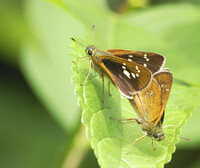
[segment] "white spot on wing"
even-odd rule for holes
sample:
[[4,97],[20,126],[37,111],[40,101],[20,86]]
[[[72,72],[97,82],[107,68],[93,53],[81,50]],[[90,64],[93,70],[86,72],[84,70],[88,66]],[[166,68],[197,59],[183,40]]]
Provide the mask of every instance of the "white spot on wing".
[[134,77],[132,78],[136,78],[134,73],[131,73],[131,75]]
[[123,63],[123,65],[126,65],[126,63]]
[[128,61],[131,62],[132,62],[132,60],[128,58]]
[[139,74],[136,74],[137,77],[139,77]]
[[127,70],[124,70],[123,73],[130,79],[131,79],[130,74]]
[[144,67],[147,67],[147,64],[143,64]]
[[138,70],[138,66],[136,66],[136,70]]
[[134,57],[132,56],[134,55],[129,55],[130,58]]
[[149,61],[149,58],[147,58],[147,54],[144,54],[144,59],[146,59],[146,61]]
[[168,87],[167,89],[166,87],[166,91],[169,91]]
[[153,90],[151,90],[150,95],[151,97],[153,94]]
[[122,69],[126,69],[126,67],[124,66],[122,66]]

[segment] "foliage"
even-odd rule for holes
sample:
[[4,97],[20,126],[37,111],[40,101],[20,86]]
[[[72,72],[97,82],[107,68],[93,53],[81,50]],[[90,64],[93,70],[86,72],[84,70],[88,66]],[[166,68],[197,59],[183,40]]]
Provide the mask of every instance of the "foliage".
[[[95,38],[100,44],[109,42],[112,48],[122,48],[131,49],[132,45],[140,50],[143,48],[148,51],[158,51],[167,56],[167,64],[174,74],[175,78],[190,84],[190,87],[185,86],[175,83],[166,109],[165,121],[163,125],[176,125],[183,126],[187,119],[200,103],[199,99],[200,95],[200,88],[191,87],[199,82],[195,75],[189,75],[193,70],[190,68],[187,69],[176,62],[187,63],[187,67],[198,65],[191,61],[188,63],[189,58],[185,55],[191,51],[189,47],[181,48],[173,45],[172,43],[186,45],[183,39],[173,37],[179,33],[175,31],[180,29],[180,27],[187,26],[184,30],[190,33],[187,28],[188,21],[191,21],[190,17],[192,17],[194,23],[199,22],[199,16],[200,12],[195,7],[183,5],[181,6],[169,5],[150,10],[143,12],[138,12],[119,18],[114,15],[115,21],[108,24],[112,29],[108,30],[107,26],[104,27],[107,31],[103,33],[100,32],[97,24],[96,25],[95,37],[103,37],[104,39]],[[151,139],[146,138],[143,142],[139,142],[129,154],[126,154],[130,145],[138,138],[142,136],[140,129],[137,124],[121,125],[117,121],[113,121],[108,117],[121,118],[130,118],[136,116],[126,99],[123,99],[116,88],[112,87],[112,97],[107,96],[105,100],[105,104],[101,103],[102,90],[101,81],[96,77],[91,78],[84,86],[80,86],[87,74],[87,64],[82,62],[74,65],[74,69],[75,73],[73,78],[77,86],[76,90],[79,97],[79,103],[83,109],[82,120],[87,129],[87,135],[91,141],[92,146],[98,159],[99,163],[102,167],[130,167],[134,166],[138,167],[142,166],[147,167],[161,167],[170,160],[171,155],[174,151],[174,147],[165,141],[158,143],[155,157],[153,156],[151,144]],[[72,44],[72,55],[75,57],[85,56],[84,49],[77,44]],[[175,135],[178,137],[180,133],[180,128],[165,130],[169,134]],[[178,142],[178,139],[173,137],[166,137],[174,144]],[[190,39],[193,43],[198,44],[194,39]],[[186,12],[185,18],[181,10]],[[188,78],[184,78],[185,74],[188,74]],[[182,49],[185,51],[183,56]],[[163,47],[168,45],[167,49]],[[194,73],[198,75],[196,70]],[[180,37],[183,38],[188,36]],[[170,41],[175,41],[170,43]]]
[[[137,143],[127,156],[127,150],[133,141],[143,135],[140,126],[136,123],[132,123],[123,125],[109,118],[111,116],[115,118],[128,118],[137,116],[126,99],[122,98],[116,88],[112,85],[111,89],[112,97],[105,91],[105,104],[101,104],[102,90],[101,80],[94,71],[84,86],[80,86],[88,72],[88,61],[72,65],[72,55],[75,61],[77,57],[85,56],[84,48],[70,41],[71,36],[86,45],[92,44],[92,24],[95,23],[95,45],[102,49],[119,48],[160,53],[167,58],[166,65],[172,72],[174,76],[174,82],[166,110],[164,125],[175,124],[184,128],[169,128],[163,130],[167,133],[179,136],[182,129],[182,137],[192,138],[190,142],[182,140],[177,145],[178,149],[190,149],[191,154],[194,149],[199,149],[200,138],[198,129],[199,125],[200,82],[199,75],[199,42],[200,10],[198,4],[186,3],[166,3],[151,5],[146,0],[143,8],[141,4],[139,9],[129,7],[118,15],[109,9],[106,0],[86,0],[82,1],[76,0],[28,0],[19,2],[24,6],[16,10],[16,5],[12,5],[11,1],[0,2],[2,9],[0,13],[3,22],[0,33],[1,52],[6,53],[4,57],[0,57],[2,62],[18,63],[19,68],[33,92],[51,115],[52,119],[48,121],[48,113],[36,101],[33,94],[26,92],[27,88],[17,82],[17,78],[11,76],[12,80],[7,81],[3,78],[0,86],[1,94],[1,128],[2,142],[1,167],[10,167],[5,158],[16,167],[61,167],[69,167],[74,163],[91,167],[97,167],[96,163],[90,166],[93,159],[88,156],[89,162],[84,158],[89,147],[83,133],[78,130],[80,123],[80,115],[82,114],[82,122],[86,128],[86,132],[99,163],[103,167],[126,167],[130,166],[145,167],[161,167],[171,159],[171,154],[175,151],[175,147],[164,141],[157,143],[156,153],[154,157],[150,138],[146,138]],[[181,155],[180,163],[193,162],[193,166],[200,164],[197,160],[195,164],[195,157],[189,160],[187,155]],[[175,145],[180,139],[176,137],[166,136]],[[77,106],[77,98],[82,110],[81,114]],[[71,82],[72,74],[76,88]],[[172,162],[177,162],[176,154]],[[65,165],[64,156],[68,161]],[[77,96],[74,95],[74,87],[76,91]],[[138,6],[132,3],[131,7]],[[74,76],[71,69],[73,65]],[[10,3],[10,7],[4,5]],[[192,117],[187,121],[193,112]]]

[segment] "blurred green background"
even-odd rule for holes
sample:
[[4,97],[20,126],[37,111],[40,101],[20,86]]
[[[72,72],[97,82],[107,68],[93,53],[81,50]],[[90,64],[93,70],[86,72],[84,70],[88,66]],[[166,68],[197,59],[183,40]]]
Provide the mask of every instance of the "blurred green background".
[[[193,87],[200,87],[200,47],[200,0],[168,0],[164,1],[152,0],[107,0],[102,1],[98,0],[86,0],[82,1],[83,5],[74,0],[50,0],[46,1],[38,0],[0,0],[0,37],[0,167],[5,168],[53,168],[64,167],[71,168],[98,167],[97,161],[85,135],[85,131],[81,124],[81,109],[78,108],[77,102],[77,98],[74,93],[74,87],[71,82],[72,72],[71,68],[72,64],[72,58],[69,47],[71,43],[70,37],[77,37],[92,36],[92,22],[102,30],[97,30],[97,35],[94,42],[99,46],[106,47],[98,39],[104,39],[108,47],[119,47],[128,48],[122,44],[125,36],[113,46],[109,38],[113,34],[106,34],[108,30],[129,26],[127,22],[137,27],[138,34],[133,38],[134,42],[127,47],[136,49],[134,43],[140,43],[144,43],[144,47],[136,50],[148,50],[147,42],[143,41],[143,36],[148,37],[152,44],[161,48],[157,52],[167,55],[179,55],[167,58],[166,65],[174,72],[175,80],[186,85]],[[198,108],[183,128],[183,132],[182,136],[193,139],[190,143],[182,141],[177,145],[177,149],[173,156],[171,162],[164,167],[188,167],[193,168],[200,167],[200,136],[199,132],[200,122],[200,108]],[[124,16],[124,23],[120,22],[115,28],[112,27],[119,17],[121,20]],[[105,37],[98,35],[98,32],[105,32]],[[161,38],[165,40],[161,44]],[[100,11],[95,11],[98,7]],[[168,13],[163,16],[164,12]],[[154,49],[156,53],[156,47]]]

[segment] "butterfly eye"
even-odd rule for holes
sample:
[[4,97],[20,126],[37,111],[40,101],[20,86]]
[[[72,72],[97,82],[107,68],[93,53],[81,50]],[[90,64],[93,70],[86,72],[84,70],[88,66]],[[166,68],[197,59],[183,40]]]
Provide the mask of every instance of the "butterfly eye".
[[87,54],[91,56],[92,54],[93,56],[93,50],[92,49],[88,49],[87,52]]
[[165,137],[163,132],[161,131],[159,132],[157,132],[152,135],[159,141],[163,140]]
[[156,138],[158,138],[158,135],[159,134],[155,133],[152,135]]

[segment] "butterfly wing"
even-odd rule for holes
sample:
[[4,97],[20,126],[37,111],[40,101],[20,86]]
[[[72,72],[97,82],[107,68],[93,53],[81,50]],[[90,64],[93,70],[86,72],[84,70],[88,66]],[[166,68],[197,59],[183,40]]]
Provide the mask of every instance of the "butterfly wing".
[[[173,76],[172,73],[170,73],[168,69],[163,69],[162,71],[155,74],[154,75],[154,79],[156,79],[156,81],[157,81],[161,88],[161,101],[162,109],[161,109],[159,117],[156,120],[155,125],[157,125],[157,123],[161,120],[163,115],[164,115],[165,108],[168,100],[172,85],[173,80]],[[163,120],[162,121],[163,123]]]
[[152,81],[147,88],[146,88],[142,91],[136,94],[132,100],[129,100],[141,119],[156,126],[160,120],[164,121],[163,120],[165,107],[168,99],[172,84],[172,74],[167,70],[162,70],[154,75],[154,77]]
[[154,122],[158,117],[162,108],[161,105],[161,88],[157,81],[154,79],[153,79],[147,88],[136,94],[134,96],[132,100],[129,100],[132,105],[136,111],[142,121],[144,121],[148,123],[152,123],[153,124]]
[[[124,96],[130,99],[132,99],[134,94],[139,91],[140,91],[146,87],[147,87],[150,82],[152,78],[152,75],[150,71],[142,66],[134,62],[131,62],[125,59],[119,58],[114,56],[106,55],[102,55],[97,57],[95,62],[103,69],[112,80],[113,82],[120,91]],[[97,60],[102,60],[100,61]]]
[[148,52],[133,51],[127,50],[115,49],[111,49],[106,51],[109,53],[110,53],[115,56],[123,58],[127,60],[132,60],[130,61],[135,62],[149,69],[153,74],[158,71],[164,66],[165,62],[165,57],[159,54]]

